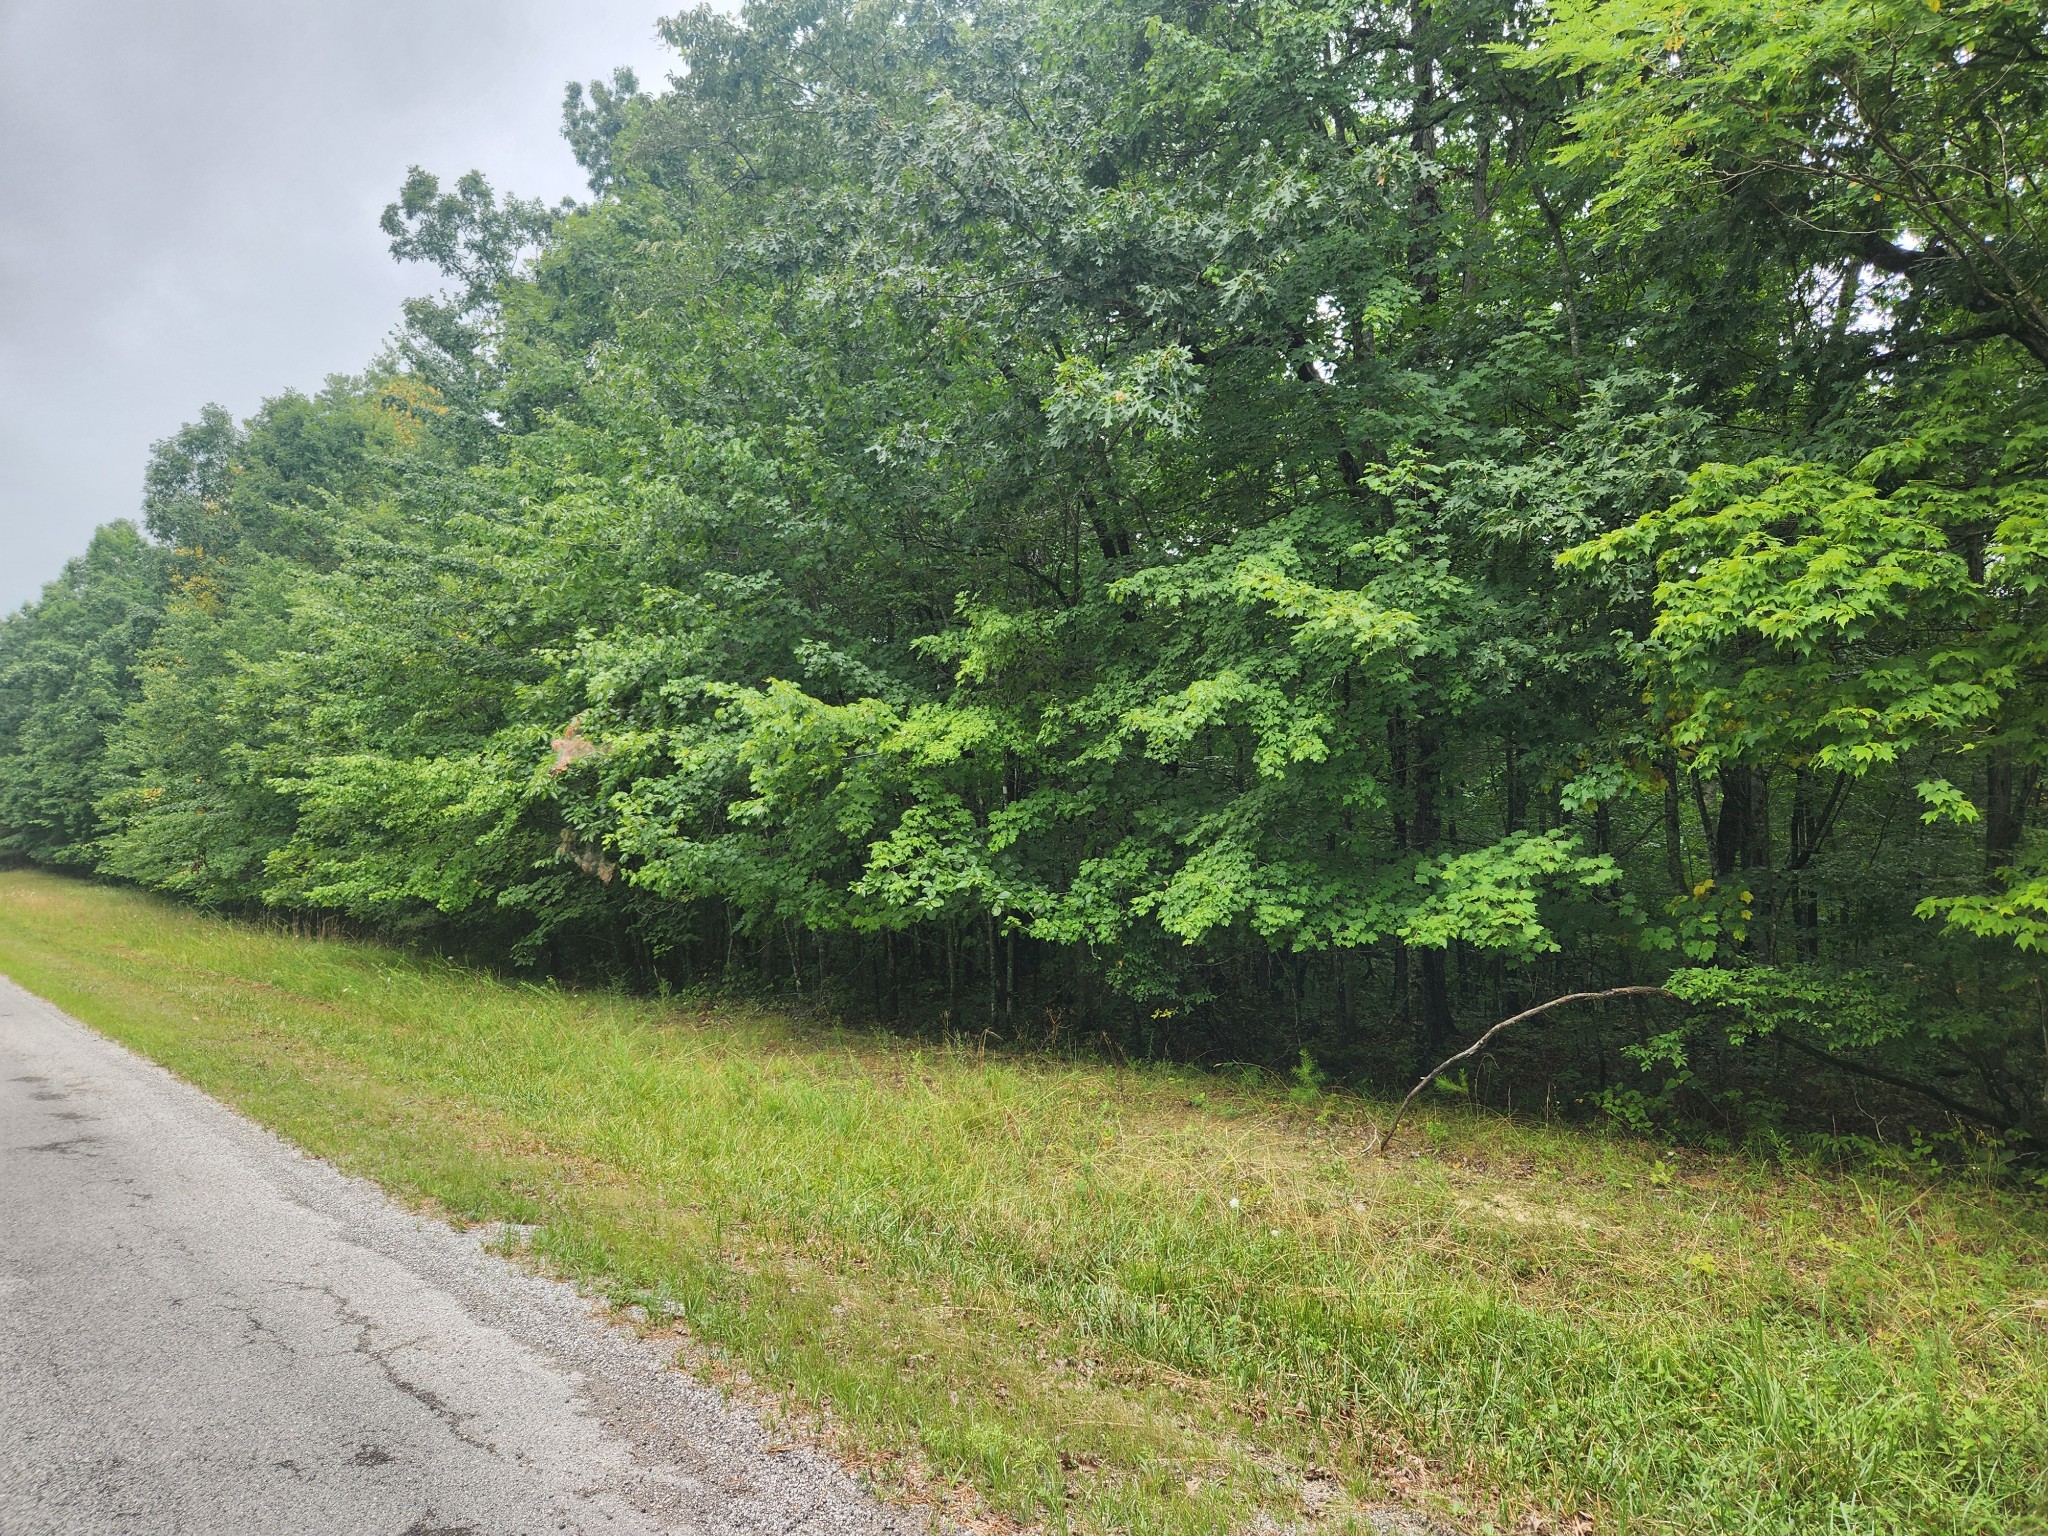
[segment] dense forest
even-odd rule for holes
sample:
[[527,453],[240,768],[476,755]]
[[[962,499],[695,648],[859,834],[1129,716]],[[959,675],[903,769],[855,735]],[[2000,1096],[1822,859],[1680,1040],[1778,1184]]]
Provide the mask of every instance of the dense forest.
[[2048,6],[2037,0],[1437,0],[1433,3],[759,0],[662,24],[680,61],[664,90],[618,75],[566,93],[563,124],[591,196],[553,208],[415,170],[383,220],[395,255],[444,274],[366,371],[236,418],[213,406],[153,451],[138,524],[115,523],[0,632],[0,855],[119,878],[209,906],[407,936],[532,972],[653,989],[728,977],[915,1029],[1403,1083],[1507,1014],[1566,992],[1655,984],[1673,995],[1573,1005],[1502,1036],[1459,1085],[1484,1102],[1766,1141],[1819,1133],[2036,1156],[2048,1141],[2048,230]]

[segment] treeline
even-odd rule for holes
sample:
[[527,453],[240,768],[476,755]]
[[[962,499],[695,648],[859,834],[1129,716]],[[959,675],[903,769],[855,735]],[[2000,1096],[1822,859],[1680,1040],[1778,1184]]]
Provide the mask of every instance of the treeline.
[[1687,1001],[1563,1013],[1502,1042],[1464,1086],[1491,1102],[1571,1105],[1746,1134],[1970,1126],[2019,1148],[2048,1138],[2048,878],[2040,822],[2048,733],[2048,275],[2039,182],[2048,161],[2047,10],[2030,0],[1375,5],[765,2],[664,23],[682,63],[664,92],[626,76],[567,93],[565,127],[592,197],[551,209],[416,171],[384,221],[396,254],[447,274],[368,372],[235,420],[215,407],[154,451],[140,527],[116,523],[0,633],[0,853],[98,871],[212,906],[338,919],[554,973],[655,987],[733,972],[921,1028],[1321,1070],[1397,1083],[1515,1008],[1583,987],[1662,982]]

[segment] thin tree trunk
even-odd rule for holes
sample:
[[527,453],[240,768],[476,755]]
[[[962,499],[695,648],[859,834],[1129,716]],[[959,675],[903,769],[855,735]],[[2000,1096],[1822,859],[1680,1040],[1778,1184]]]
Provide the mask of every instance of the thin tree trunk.
[[2019,786],[2021,778],[2009,746],[1998,744],[1986,756],[1986,810],[1984,818],[1984,855],[1986,874],[1994,875],[2009,866],[2020,843],[2024,819],[2024,808]]
[[[1415,790],[1413,818],[1410,827],[1412,848],[1421,853],[1434,853],[1441,839],[1441,818],[1439,802],[1441,742],[1434,730],[1423,726],[1416,733],[1416,751],[1412,769]],[[1426,1059],[1440,1052],[1453,1033],[1445,952],[1438,947],[1420,950],[1418,970],[1421,992],[1422,1048]]]
[[[1474,155],[1473,184],[1473,210],[1475,223],[1483,234],[1489,230],[1492,216],[1489,181],[1492,149],[1491,129],[1482,125],[1478,133]],[[1479,260],[1467,260],[1462,281],[1464,296],[1469,299],[1476,295],[1479,285]]]
[[1678,767],[1674,758],[1667,757],[1661,765],[1663,780],[1663,826],[1666,876],[1674,894],[1682,894],[1690,889],[1684,859],[1681,812],[1678,785]]
[[1437,102],[1437,65],[1432,34],[1433,6],[1421,2],[1412,7],[1409,39],[1413,89],[1410,142],[1419,174],[1411,202],[1409,269],[1423,305],[1434,305],[1440,295],[1436,239],[1441,210],[1435,179],[1438,139],[1434,115]]

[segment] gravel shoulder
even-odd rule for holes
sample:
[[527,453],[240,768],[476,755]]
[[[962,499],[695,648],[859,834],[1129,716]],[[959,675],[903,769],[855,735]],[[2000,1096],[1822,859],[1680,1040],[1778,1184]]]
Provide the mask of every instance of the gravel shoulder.
[[870,1533],[906,1536],[924,1522],[880,1506],[819,1451],[775,1449],[755,1418],[675,1368],[663,1348],[599,1319],[586,1297],[484,1250],[486,1233],[461,1232],[401,1208],[370,1183],[340,1174],[0,977],[0,1446],[0,1528],[12,1536],[302,1533],[306,1536],[523,1536],[527,1533]]

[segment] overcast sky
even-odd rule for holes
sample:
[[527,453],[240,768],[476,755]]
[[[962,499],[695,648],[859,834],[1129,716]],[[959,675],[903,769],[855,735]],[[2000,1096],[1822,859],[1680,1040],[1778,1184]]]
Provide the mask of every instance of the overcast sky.
[[242,415],[282,388],[316,389],[327,374],[360,370],[395,325],[402,296],[438,287],[437,274],[392,263],[375,221],[413,162],[447,177],[479,166],[500,189],[550,199],[586,191],[558,130],[562,85],[626,64],[657,85],[673,61],[654,35],[655,19],[684,0],[0,0],[0,613],[32,598],[102,521],[136,515],[147,448],[215,400]]

